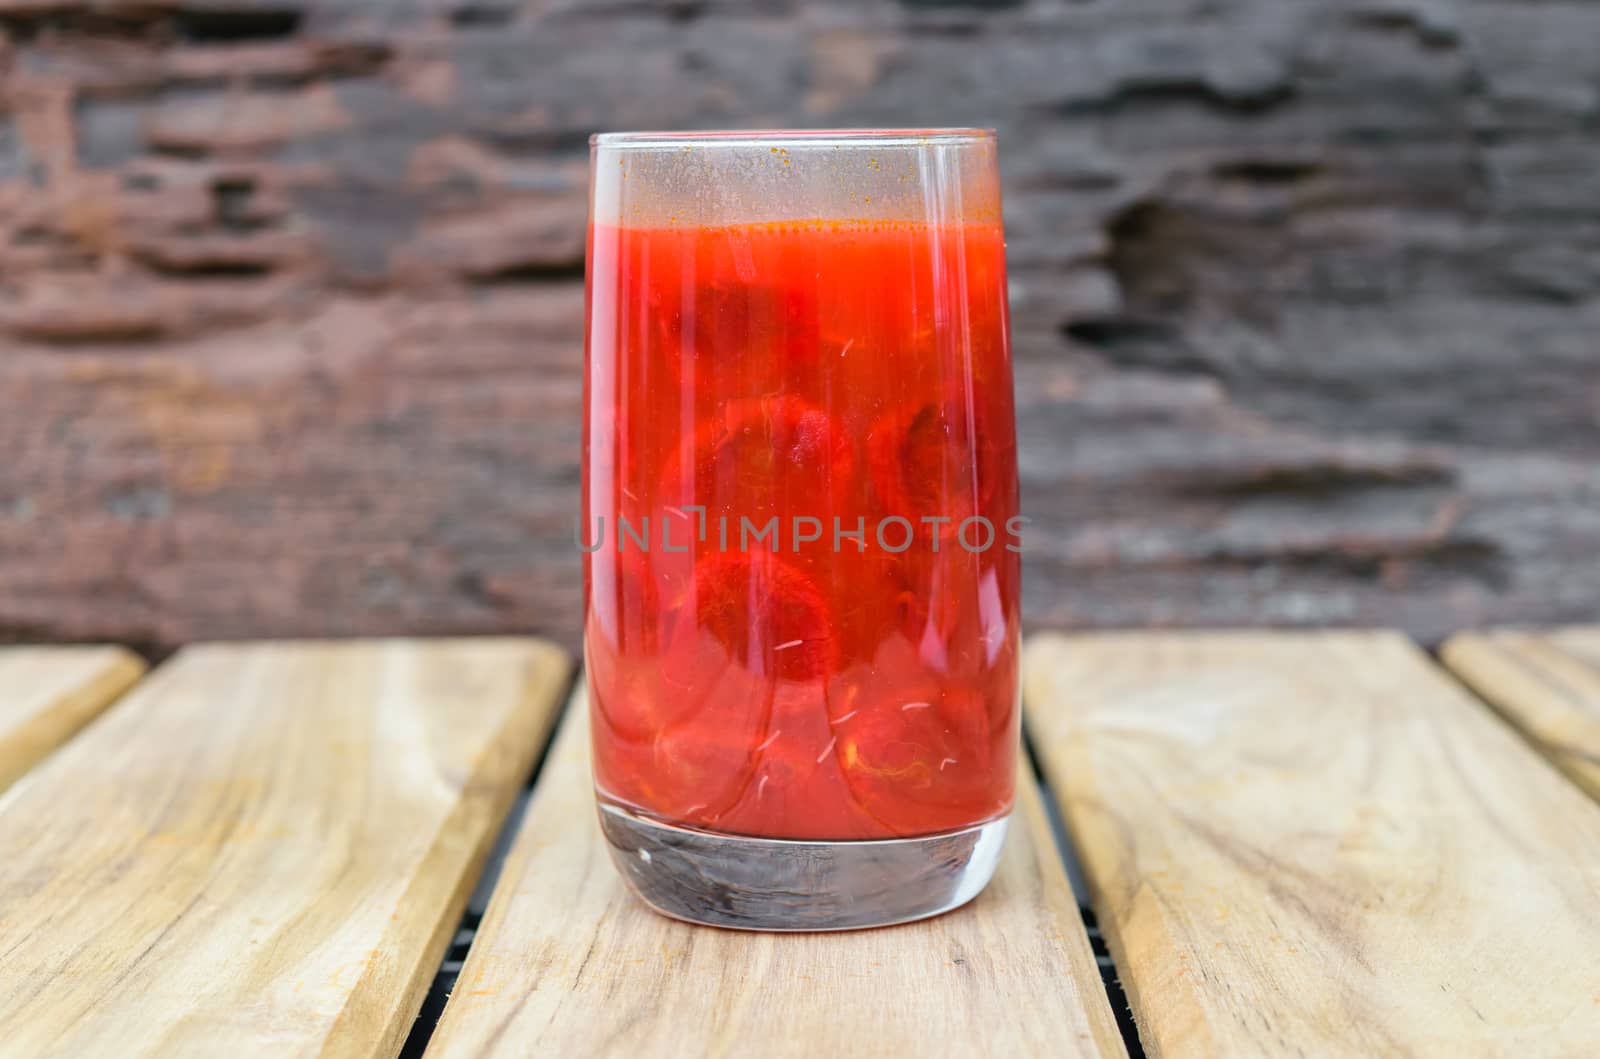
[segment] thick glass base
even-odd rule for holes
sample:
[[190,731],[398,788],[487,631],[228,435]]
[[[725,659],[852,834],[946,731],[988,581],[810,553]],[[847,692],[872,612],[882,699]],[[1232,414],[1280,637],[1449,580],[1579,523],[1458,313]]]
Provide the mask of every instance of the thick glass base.
[[930,917],[961,906],[977,895],[990,880],[998,863],[1009,816],[954,832],[913,838],[863,841],[798,841],[725,835],[666,825],[602,801],[599,820],[613,860],[632,890],[657,911],[680,920],[728,928],[783,932],[847,930],[890,925]]

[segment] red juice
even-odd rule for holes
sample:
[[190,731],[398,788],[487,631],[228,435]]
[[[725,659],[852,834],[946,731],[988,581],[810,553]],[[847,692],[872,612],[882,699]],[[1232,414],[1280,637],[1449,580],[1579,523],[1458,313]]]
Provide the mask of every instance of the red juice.
[[649,819],[731,835],[823,840],[876,839],[948,832],[1005,816],[1012,802],[1016,752],[1019,580],[1016,464],[1003,242],[1000,225],[844,220],[722,225],[591,226],[584,465],[585,638],[597,784],[603,798]]

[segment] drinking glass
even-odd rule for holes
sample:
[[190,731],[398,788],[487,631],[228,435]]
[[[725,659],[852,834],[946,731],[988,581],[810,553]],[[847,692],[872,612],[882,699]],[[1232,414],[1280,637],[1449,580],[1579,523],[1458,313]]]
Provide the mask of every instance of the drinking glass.
[[990,130],[958,130],[605,134],[592,139],[581,531],[586,584],[585,643],[596,787],[603,833],[622,876],[645,902],[673,918],[770,931],[844,929],[907,921],[951,909],[973,898],[993,875],[1013,798],[1018,739],[1019,520],[1005,269],[995,142]]

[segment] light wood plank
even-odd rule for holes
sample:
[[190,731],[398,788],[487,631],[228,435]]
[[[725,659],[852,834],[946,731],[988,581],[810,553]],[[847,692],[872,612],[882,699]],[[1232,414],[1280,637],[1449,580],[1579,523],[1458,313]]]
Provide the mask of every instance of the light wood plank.
[[1116,634],[1033,640],[1024,660],[1026,713],[1095,894],[1097,910],[1151,1056],[1589,1056],[1600,1035],[1600,812],[1404,638],[1392,633]]
[[62,646],[0,648],[0,791],[4,791],[22,774],[81,729],[138,680],[146,668],[141,659],[123,648],[112,646]]
[[20,1056],[366,1057],[395,1054],[448,942],[495,830],[543,739],[569,670],[564,655],[549,645],[527,639],[222,645],[187,648],[0,800],[0,1050]]
[[1600,800],[1600,627],[1541,631],[1499,630],[1458,635],[1445,644],[1441,652],[1444,662],[1518,727],[1556,765],[1595,798]]
[[427,1056],[431,1059],[490,1056],[815,1057],[1125,1056],[1081,922],[1036,792],[1027,782],[997,878],[970,906],[934,920],[895,928],[842,934],[772,935],[694,927],[657,916],[626,892],[598,836],[588,762],[587,712],[579,698],[567,722]]

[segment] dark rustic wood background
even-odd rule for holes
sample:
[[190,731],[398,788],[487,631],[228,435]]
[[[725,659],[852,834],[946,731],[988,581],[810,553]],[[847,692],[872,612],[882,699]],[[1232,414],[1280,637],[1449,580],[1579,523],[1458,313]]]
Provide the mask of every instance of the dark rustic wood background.
[[1007,3],[574,0],[0,0],[0,639],[115,638],[160,648],[200,637],[537,629],[574,642],[581,590],[571,535],[576,490],[586,136],[600,128],[987,123],[1000,129],[1013,274],[1025,505],[1036,520],[1026,593],[1035,625],[1395,622],[1426,638],[1481,621],[1596,618],[1600,598],[1600,3],[1442,0],[1035,0]]

